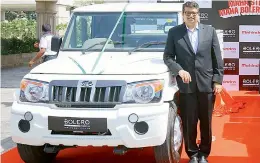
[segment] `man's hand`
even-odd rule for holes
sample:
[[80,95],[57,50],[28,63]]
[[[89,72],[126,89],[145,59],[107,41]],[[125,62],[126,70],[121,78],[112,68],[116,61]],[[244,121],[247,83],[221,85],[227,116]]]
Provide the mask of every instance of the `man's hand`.
[[29,62],[29,67],[33,67],[31,66],[35,63],[32,61]]
[[215,83],[214,84],[214,93],[215,95],[219,93],[221,93],[221,92],[223,88],[221,84]]
[[190,72],[188,72],[184,70],[180,70],[179,72],[179,76],[181,77],[183,82],[186,83],[192,82],[191,81],[191,77],[189,73]]

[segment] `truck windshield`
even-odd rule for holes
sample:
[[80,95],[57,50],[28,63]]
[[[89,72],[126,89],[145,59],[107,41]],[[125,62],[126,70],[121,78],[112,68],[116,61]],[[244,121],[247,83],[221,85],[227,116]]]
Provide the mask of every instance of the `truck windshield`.
[[[141,47],[143,51],[163,51],[166,44],[153,44],[150,46],[140,46],[148,42],[165,42],[167,38],[168,29],[178,24],[178,17],[177,13],[173,12],[125,12],[117,24],[117,22],[121,14],[120,12],[116,13],[107,12],[97,13],[84,13],[80,12],[78,13],[73,13],[72,17],[64,38],[62,46],[62,50],[76,50],[97,51],[101,51],[103,47],[110,35],[111,35],[111,38],[105,47],[105,51],[131,51],[137,47]],[[111,33],[113,30],[115,26],[115,30]]]

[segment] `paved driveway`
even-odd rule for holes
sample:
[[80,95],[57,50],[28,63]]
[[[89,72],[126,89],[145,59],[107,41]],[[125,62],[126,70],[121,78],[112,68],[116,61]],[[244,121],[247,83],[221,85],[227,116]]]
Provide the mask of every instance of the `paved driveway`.
[[17,68],[1,69],[1,153],[5,152],[15,146],[15,145],[12,141],[10,135],[10,113],[11,107],[13,100],[13,94],[15,90],[19,88],[20,82],[24,75],[28,73],[31,69],[27,67],[19,67]]
[[31,69],[27,67],[19,67],[17,68],[1,69],[1,88],[19,88],[20,82],[24,75],[26,75]]

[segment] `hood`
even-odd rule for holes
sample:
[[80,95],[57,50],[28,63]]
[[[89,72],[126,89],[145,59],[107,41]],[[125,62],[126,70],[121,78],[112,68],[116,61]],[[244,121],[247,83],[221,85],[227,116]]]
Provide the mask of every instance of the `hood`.
[[[130,55],[126,52],[105,52],[100,58],[99,63],[95,64],[96,60],[99,56],[99,52],[93,52],[82,55],[71,55],[74,53],[70,52],[70,55],[66,55],[62,56],[63,54],[59,54],[60,56],[56,59],[43,63],[31,70],[31,73],[44,73],[49,74],[47,73],[56,74],[157,74],[166,72],[168,69],[163,60],[163,56],[162,52],[135,52]],[[95,68],[93,71],[93,66]]]

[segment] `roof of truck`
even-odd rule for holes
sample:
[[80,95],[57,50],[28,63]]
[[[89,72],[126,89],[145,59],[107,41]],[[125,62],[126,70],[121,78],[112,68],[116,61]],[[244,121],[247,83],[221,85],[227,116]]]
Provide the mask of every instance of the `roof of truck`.
[[125,12],[174,12],[178,12],[182,11],[182,3],[105,3],[101,4],[97,4],[80,7],[74,9],[74,12],[117,12],[122,12],[126,4],[128,4],[127,8],[126,8]]

